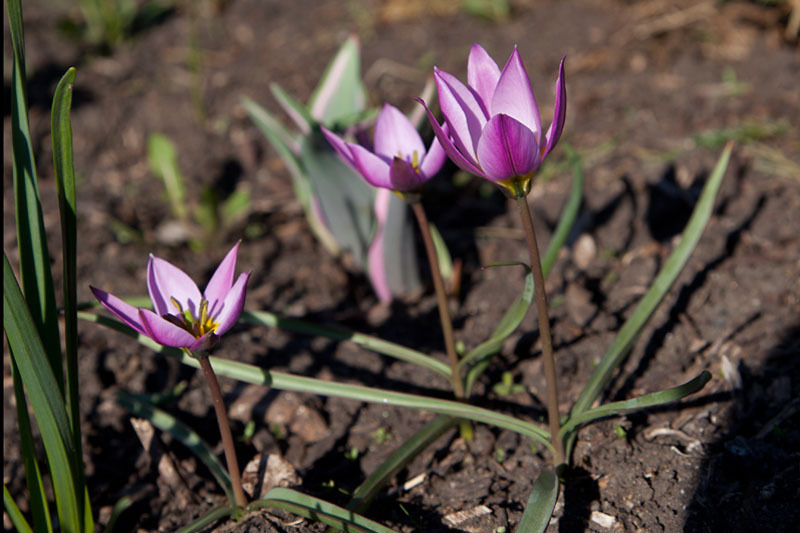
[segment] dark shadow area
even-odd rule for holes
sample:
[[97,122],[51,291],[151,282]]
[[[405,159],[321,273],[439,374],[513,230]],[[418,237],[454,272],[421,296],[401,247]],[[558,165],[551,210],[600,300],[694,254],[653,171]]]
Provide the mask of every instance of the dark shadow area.
[[800,448],[800,323],[783,334],[760,367],[747,365],[747,358],[742,359],[738,369],[742,385],[734,394],[734,401],[727,411],[729,431],[708,446],[700,480],[690,505],[684,532],[744,532],[759,531],[782,532],[795,531],[800,520],[799,492],[800,466],[798,455]]
[[567,470],[563,493],[564,511],[558,523],[558,533],[571,533],[587,531],[591,512],[591,502],[600,500],[600,493],[598,484],[589,471],[581,467],[575,467]]
[[663,243],[680,233],[686,225],[690,217],[701,192],[707,176],[702,174],[695,177],[688,189],[684,190],[677,182],[675,164],[670,164],[660,180],[654,184],[647,184],[648,205],[645,215],[645,219],[651,236],[656,240]]

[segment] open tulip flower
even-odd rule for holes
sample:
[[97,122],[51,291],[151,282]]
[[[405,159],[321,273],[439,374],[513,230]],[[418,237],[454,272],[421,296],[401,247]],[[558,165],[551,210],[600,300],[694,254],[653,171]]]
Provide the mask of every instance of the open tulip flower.
[[246,287],[251,272],[240,274],[234,284],[234,278],[238,248],[238,242],[228,253],[218,267],[202,294],[192,279],[184,272],[167,261],[151,255],[148,262],[147,275],[147,286],[154,310],[133,307],[119,298],[94,287],[90,289],[100,303],[131,328],[165,346],[205,351],[213,347],[220,336],[230,329],[238,319],[244,307]]
[[370,150],[361,145],[344,141],[335,134],[323,127],[322,131],[326,138],[345,161],[365,178],[371,185],[403,193],[417,190],[440,170],[447,157],[440,144],[439,140],[435,139],[427,152],[419,134],[406,116],[395,107],[385,103],[376,121],[374,136],[374,151]]
[[468,87],[452,75],[434,67],[434,75],[445,125],[440,125],[423,101],[419,100],[425,107],[437,138],[452,161],[465,171],[484,177],[507,188],[515,195],[525,194],[529,189],[531,177],[558,141],[563,129],[566,110],[566,93],[564,81],[564,61],[562,57],[556,87],[556,95],[553,122],[543,136],[540,116],[529,78],[516,46],[501,73],[495,62],[479,44],[473,44],[468,61]]

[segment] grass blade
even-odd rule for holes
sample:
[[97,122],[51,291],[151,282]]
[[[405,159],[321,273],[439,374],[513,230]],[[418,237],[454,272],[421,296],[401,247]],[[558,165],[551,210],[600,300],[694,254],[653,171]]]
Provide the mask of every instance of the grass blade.
[[391,529],[351,511],[328,502],[291,489],[283,488],[274,488],[268,492],[264,499],[255,501],[248,506],[248,510],[253,510],[264,507],[280,508],[309,519],[324,523],[341,531],[359,531],[377,533],[394,533]]
[[56,499],[59,520],[62,531],[71,532],[81,531],[84,525],[81,516],[84,507],[82,501],[78,503],[76,474],[73,470],[75,449],[62,394],[47,358],[45,350],[7,258],[4,253],[3,296],[3,321],[10,351],[17,366],[40,430],[49,466]]
[[[11,496],[5,484],[4,485],[4,508],[12,524],[18,533],[31,533],[33,531],[16,504],[16,503]],[[48,532],[52,529],[48,528]]]
[[228,505],[215,508],[195,521],[176,531],[176,533],[194,533],[202,531],[223,518],[233,515],[236,511],[235,507]]
[[61,349],[57,310],[45,230],[42,213],[32,144],[27,113],[27,105],[22,14],[20,0],[10,0],[6,2],[9,18],[9,26],[14,52],[11,99],[13,183],[21,280],[24,294],[34,323],[41,336],[48,362],[62,394],[64,390],[64,380],[61,362]]
[[298,127],[302,135],[309,135],[315,122],[316,122],[306,107],[296,100],[285,91],[277,83],[271,83],[270,89],[274,97],[278,102],[287,114]]
[[[427,411],[480,422],[510,430],[535,440],[552,450],[546,430],[528,422],[486,409],[459,402],[328,381],[271,371],[247,364],[215,357],[209,357],[213,369],[217,374],[250,383],[270,386],[279,389],[346,398],[355,400]],[[139,334],[119,321],[102,316],[80,312],[79,317],[105,326],[127,335],[156,352],[176,359],[189,366],[199,369],[199,361],[178,349],[161,346],[148,337]]]
[[146,419],[155,427],[171,435],[182,443],[204,463],[226,494],[230,501],[233,501],[233,491],[230,476],[223,465],[214,453],[211,447],[199,435],[186,425],[168,413],[154,406],[141,397],[123,390],[118,390],[116,396],[118,403],[138,417]]
[[317,335],[337,340],[348,340],[358,345],[375,352],[418,365],[438,373],[449,380],[450,372],[449,366],[421,352],[373,336],[341,329],[317,325],[312,323],[285,317],[262,311],[246,311],[241,315],[241,320],[246,323],[277,328],[304,334]]
[[712,213],[715,199],[725,173],[733,145],[728,143],[705,186],[681,238],[680,242],[670,255],[660,272],[632,315],[626,322],[612,343],[573,407],[568,418],[573,419],[588,409],[604,388],[615,370],[630,350],[635,340],[673,284],[696,246]]
[[517,533],[540,533],[545,531],[548,525],[554,509],[557,500],[559,489],[559,482],[555,473],[549,470],[543,469],[534,485],[530,495],[521,521],[517,529]]
[[[79,492],[87,493],[84,478],[79,397],[77,307],[77,210],[76,187],[73,160],[72,130],[69,116],[72,102],[72,90],[76,74],[75,68],[69,68],[58,84],[54,94],[51,115],[51,133],[53,148],[54,168],[58,194],[62,239],[62,249],[65,347],[64,356],[66,364],[66,397],[73,437],[73,441],[76,452],[74,470],[77,476],[77,484]],[[86,510],[84,518],[86,529],[90,531],[94,529],[90,502],[87,495],[84,506]]]
[[151,133],[148,139],[147,154],[151,171],[164,182],[165,189],[172,213],[179,221],[186,222],[188,218],[185,183],[178,162],[177,150],[173,142],[162,133]]
[[609,416],[617,415],[643,409],[649,407],[674,402],[702,389],[711,378],[711,374],[707,371],[703,371],[700,375],[686,383],[666,390],[649,394],[633,399],[606,404],[583,412],[571,417],[565,425],[560,430],[563,435],[567,434],[586,422]]
[[436,417],[419,430],[392,453],[356,490],[346,508],[358,512],[363,512],[377,493],[381,490],[384,485],[411,462],[414,458],[448,430],[458,424],[458,419],[441,415]]

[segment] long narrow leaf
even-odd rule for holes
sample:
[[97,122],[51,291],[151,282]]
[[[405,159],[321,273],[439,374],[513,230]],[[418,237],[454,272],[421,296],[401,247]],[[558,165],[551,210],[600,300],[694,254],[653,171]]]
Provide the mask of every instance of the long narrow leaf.
[[40,429],[53,483],[61,530],[69,532],[81,532],[83,524],[81,517],[84,502],[78,499],[76,475],[73,471],[75,448],[62,394],[51,368],[32,318],[7,258],[4,253],[3,284],[4,288],[3,309],[3,320],[10,351],[16,363]]
[[526,508],[520,523],[517,529],[517,533],[541,533],[545,531],[549,523],[557,500],[559,489],[559,482],[555,473],[549,470],[543,469],[533,487],[527,503]]
[[292,97],[278,85],[272,82],[270,89],[275,98],[284,110],[296,124],[300,130],[301,134],[306,135],[310,134],[314,123],[316,122],[307,109]]
[[360,68],[360,46],[357,37],[351,35],[340,48],[336,55],[327,68],[311,97],[308,106],[311,115],[318,122],[329,127],[346,117],[354,115],[363,111],[366,103],[366,90],[361,79]]
[[448,365],[418,351],[373,336],[341,329],[322,326],[292,318],[282,317],[265,311],[246,311],[241,315],[241,320],[246,323],[277,328],[298,333],[321,336],[337,340],[348,340],[367,349],[426,368],[440,374],[449,380],[450,370]]
[[3,487],[4,491],[4,508],[12,524],[18,533],[31,533],[33,531],[21,512],[16,503],[11,496],[5,483]]
[[233,491],[230,476],[209,445],[194,431],[186,425],[168,413],[147,402],[143,397],[135,395],[123,390],[118,390],[116,396],[117,402],[135,415],[148,420],[155,427],[171,435],[182,443],[204,463],[228,497],[233,502]]
[[77,210],[76,187],[73,161],[72,130],[69,116],[72,102],[72,89],[76,74],[75,68],[69,68],[58,84],[54,94],[51,115],[51,135],[52,139],[55,175],[58,192],[62,239],[65,347],[64,356],[66,363],[66,395],[75,451],[74,459],[76,463],[73,468],[76,474],[78,491],[87,495],[84,505],[84,519],[86,530],[95,530],[85,484],[82,455],[81,423],[79,398],[77,308]]
[[248,506],[248,511],[264,507],[280,508],[306,518],[324,523],[341,531],[356,531],[376,533],[393,533],[393,530],[349,510],[319,499],[288,488],[274,488],[268,492],[264,499],[255,501]]
[[452,417],[440,415],[426,424],[392,453],[356,490],[353,494],[347,508],[357,512],[363,512],[380,489],[399,472],[409,464],[414,458],[448,430],[458,424],[458,419]]
[[[464,366],[473,365],[467,372],[465,380],[465,388],[468,394],[477,380],[489,366],[489,357],[499,350],[507,336],[511,334],[522,321],[533,299],[534,292],[532,275],[527,274],[523,291],[518,298],[514,301],[489,339],[465,355],[460,364]],[[543,275],[547,276],[553,265],[560,249],[562,248],[577,217],[583,196],[584,182],[584,174],[581,159],[573,150],[568,151],[573,170],[573,178],[570,194],[550,243],[545,253],[542,265]]]
[[176,533],[196,533],[205,530],[210,526],[223,518],[233,515],[237,512],[236,508],[230,505],[224,505],[226,506],[217,507],[186,526],[176,531]]
[[[250,383],[270,386],[279,389],[346,398],[353,400],[403,407],[468,419],[507,429],[528,437],[552,449],[546,430],[528,422],[486,409],[459,402],[328,381],[271,371],[245,363],[210,357],[213,369],[217,374]],[[87,313],[80,313],[79,317],[105,326],[125,334],[158,353],[174,358],[187,365],[198,369],[199,364],[197,360],[178,349],[161,346],[148,337],[141,335],[120,322],[109,318]]]
[[64,379],[61,364],[61,349],[57,310],[45,230],[43,219],[32,144],[27,114],[27,105],[22,14],[20,0],[8,0],[7,5],[14,55],[11,98],[13,181],[14,190],[20,272],[24,294],[32,317],[43,342],[47,359],[62,394],[64,390]]
[[28,406],[28,400],[25,394],[21,376],[11,349],[10,364],[13,384],[14,388],[20,444],[29,495],[29,503],[33,520],[33,524],[36,531],[52,531],[52,523],[47,498],[39,464],[36,455],[36,447],[34,441]]
[[667,260],[651,286],[609,347],[572,409],[570,418],[576,417],[588,409],[609,381],[613,373],[630,350],[635,340],[669,290],[683,268],[697,244],[712,213],[715,199],[727,167],[733,144],[728,143],[705,186],[681,238],[680,242]]
[[560,432],[565,435],[574,430],[580,425],[590,421],[609,416],[622,414],[676,401],[701,390],[711,378],[711,374],[707,371],[703,371],[700,375],[686,383],[669,389],[649,394],[633,399],[609,403],[577,414],[570,418],[567,423],[562,426]]

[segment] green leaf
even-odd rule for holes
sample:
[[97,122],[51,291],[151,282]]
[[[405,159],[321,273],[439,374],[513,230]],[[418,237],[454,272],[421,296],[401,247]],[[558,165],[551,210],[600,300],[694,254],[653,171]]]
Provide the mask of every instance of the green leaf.
[[248,510],[253,510],[265,507],[277,508],[286,510],[309,519],[324,523],[340,531],[359,531],[377,533],[392,533],[392,530],[381,525],[352,511],[291,489],[283,488],[274,488],[268,492],[264,499],[254,501],[248,506]]
[[[83,464],[79,394],[77,307],[77,213],[76,186],[73,161],[72,130],[69,116],[72,102],[72,89],[76,74],[75,68],[70,68],[60,80],[55,90],[51,113],[51,133],[53,148],[54,168],[58,194],[61,224],[64,304],[65,357],[66,365],[66,398],[76,453],[74,457],[76,463],[73,468],[76,473],[79,493],[86,493]],[[84,521],[87,530],[95,530],[91,511],[91,506],[88,495],[84,505],[86,511]]]
[[384,268],[389,288],[393,295],[407,295],[423,288],[419,273],[419,268],[415,237],[415,226],[412,221],[407,202],[389,191],[388,209],[381,246],[383,250]]
[[151,133],[148,138],[148,161],[152,172],[164,182],[166,192],[173,216],[182,221],[186,222],[188,213],[186,199],[186,191],[182,174],[178,163],[177,150],[173,142],[167,137],[160,133]]
[[543,469],[533,487],[527,503],[525,511],[517,529],[517,533],[540,533],[545,531],[549,523],[558,497],[559,487],[559,482],[555,473],[550,470]]
[[64,390],[64,380],[61,359],[60,331],[46,235],[43,219],[33,150],[27,114],[27,102],[22,11],[19,0],[8,0],[7,5],[14,56],[12,76],[11,105],[11,129],[14,196],[20,269],[23,290],[28,307],[44,346],[47,359],[62,394]]
[[[611,344],[571,410],[567,424],[589,408],[607,384],[616,369],[631,349],[635,340],[673,284],[699,241],[703,231],[713,211],[714,202],[726,170],[733,145],[729,143],[722,154],[704,188],[681,238],[680,242],[672,252],[651,286]],[[568,434],[567,449],[571,448],[572,436]]]
[[205,464],[228,497],[230,501],[234,501],[232,484],[228,473],[211,448],[199,435],[186,425],[168,413],[147,402],[145,398],[139,395],[132,394],[123,390],[118,390],[116,396],[117,402],[135,415],[151,422],[153,426],[171,435],[182,443],[199,459]]
[[270,90],[277,101],[299,128],[302,135],[306,136],[311,134],[312,128],[316,121],[314,119],[306,108],[287,93],[275,82],[270,85]]
[[176,533],[194,533],[206,530],[210,526],[222,519],[237,513],[237,509],[230,505],[224,505],[213,509],[188,525],[176,531]]
[[440,233],[434,224],[429,223],[429,227],[439,264],[441,274],[444,280],[451,280],[453,273],[453,262],[446,244]]
[[76,532],[83,530],[82,514],[83,502],[78,503],[77,480],[73,467],[76,452],[61,390],[53,373],[37,330],[10,266],[7,257],[4,253],[4,271],[3,282],[4,290],[3,321],[10,351],[21,377],[39,427],[48,461],[55,494],[60,526],[63,531]]
[[[546,430],[533,424],[510,416],[460,402],[427,397],[317,379],[270,371],[248,364],[212,357],[208,357],[216,374],[250,383],[270,386],[279,389],[303,392],[408,408],[468,419],[511,430],[535,440],[552,449]],[[158,353],[174,358],[187,365],[198,369],[200,362],[178,349],[161,346],[148,337],[141,335],[117,320],[88,313],[80,313],[79,317],[105,326],[125,334]]]
[[452,417],[440,415],[426,424],[393,452],[387,459],[382,462],[356,490],[346,508],[358,512],[363,512],[377,493],[398,473],[403,469],[420,453],[447,431],[458,423],[458,419]]
[[700,375],[682,385],[629,400],[609,403],[580,413],[570,417],[560,430],[562,435],[566,435],[584,423],[604,417],[618,415],[676,401],[701,390],[711,378],[711,374],[707,371],[703,371]]
[[[521,294],[517,297],[503,317],[490,338],[467,354],[460,362],[460,366],[472,365],[467,372],[465,380],[465,388],[468,395],[477,380],[488,367],[491,356],[501,348],[505,338],[513,332],[523,319],[533,299],[534,292],[533,276],[529,273],[525,279],[525,285]],[[542,265],[543,274],[546,277],[555,262],[559,251],[563,246],[577,217],[582,200],[584,184],[584,175],[582,163],[578,155],[572,150],[566,147],[573,170],[573,178],[570,195],[564,208],[553,236],[543,258]]]
[[322,326],[291,318],[283,317],[263,311],[244,311],[240,319],[245,323],[273,327],[298,333],[321,336],[337,340],[347,340],[372,351],[421,366],[440,374],[449,380],[450,374],[450,369],[448,365],[416,350],[372,336],[337,328]]
[[[33,531],[16,504],[16,503],[11,496],[5,484],[4,485],[4,508],[12,524],[18,533],[31,533]],[[53,530],[49,527],[48,527],[47,531]]]
[[366,103],[366,90],[361,79],[360,68],[360,47],[357,37],[351,35],[341,47],[334,58],[328,66],[310,100],[308,106],[311,116],[318,122],[328,127],[333,127],[335,123],[349,116],[354,115],[363,111]]
[[112,509],[105,529],[105,533],[113,533],[115,527],[120,515],[134,503],[134,499],[127,495],[120,498],[115,504]]
[[375,219],[373,210],[374,190],[362,177],[342,161],[319,132],[315,131],[314,135],[301,141],[300,163],[311,185],[313,200],[317,202],[321,212],[320,216],[342,250],[348,251],[352,254],[354,262],[359,265],[365,265],[368,249],[372,236]]

